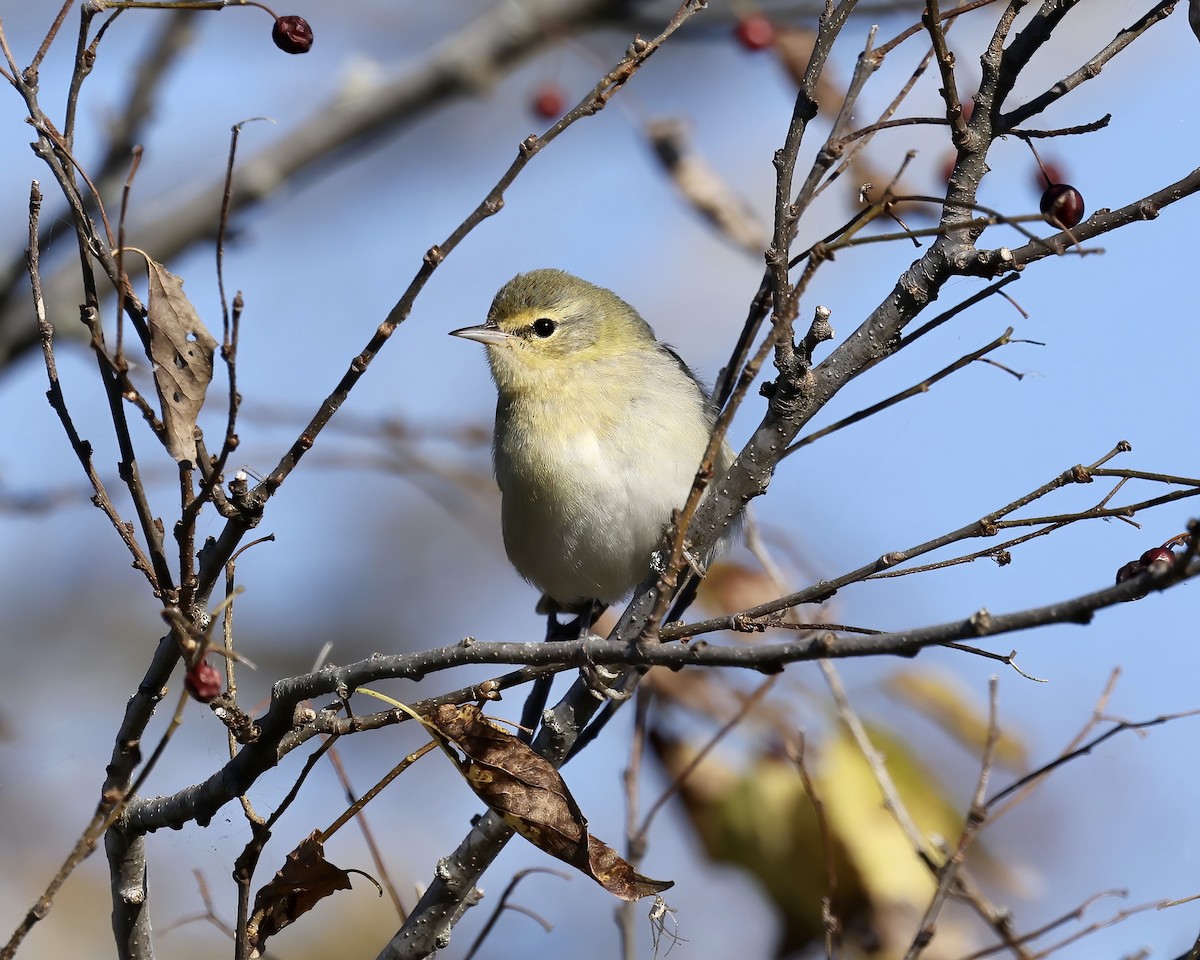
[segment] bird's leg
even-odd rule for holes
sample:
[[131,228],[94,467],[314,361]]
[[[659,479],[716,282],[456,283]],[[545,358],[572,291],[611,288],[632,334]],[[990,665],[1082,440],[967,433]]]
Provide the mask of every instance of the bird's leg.
[[[624,671],[620,668],[594,663],[590,661],[580,669],[581,676],[591,694],[599,700],[623,702],[631,696],[631,691],[624,690],[621,681]],[[590,635],[590,629],[605,607],[600,606],[598,610],[594,607],[587,629],[579,631],[579,638],[584,639]]]
[[[561,624],[557,618],[558,606],[546,597],[539,605],[539,611],[547,614],[546,642],[551,642],[586,638],[590,633],[591,628],[603,612],[606,605],[597,601],[592,601],[578,612],[577,618]],[[522,710],[519,737],[526,742],[531,742],[535,731],[545,709],[553,682],[553,675],[535,679]]]
[[[609,701],[595,719],[581,731],[566,757],[568,761],[598,737],[624,701],[630,698],[633,690],[619,689],[593,682],[594,677],[589,677],[589,689],[597,696],[602,696]],[[664,622],[669,623],[681,619],[688,608],[694,602],[704,569],[690,553],[685,550],[685,556],[691,569],[679,590]],[[659,572],[665,571],[666,561],[663,553],[659,551],[652,556],[652,563]],[[638,676],[645,675],[646,667],[635,668]],[[598,665],[593,665],[591,671],[608,670]],[[610,675],[609,684],[617,677]]]
[[580,639],[584,639],[588,634],[592,620],[586,619],[589,612],[585,611],[574,618],[564,623],[559,622],[555,613],[548,614],[547,630],[545,640],[550,642]]
[[[523,707],[520,722],[519,739],[527,744],[531,742],[546,705],[553,681],[553,675],[535,678]],[[546,643],[564,639],[561,632],[563,628],[554,612],[547,613]]]

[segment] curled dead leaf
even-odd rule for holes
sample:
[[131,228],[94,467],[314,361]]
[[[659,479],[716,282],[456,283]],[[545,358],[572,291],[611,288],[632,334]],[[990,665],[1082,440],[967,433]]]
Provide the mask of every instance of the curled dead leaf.
[[213,359],[217,344],[183,291],[183,280],[143,253],[148,267],[147,321],[150,332],[150,356],[156,388],[160,399],[164,435],[162,439],[170,455],[178,462],[195,461],[197,454],[195,435],[197,419],[213,374]]
[[423,721],[454,753],[461,773],[471,789],[515,831],[538,848],[585,873],[618,898],[633,901],[672,887],[673,881],[656,881],[640,875],[611,848],[587,832],[587,821],[557,769],[533,749],[490,720],[474,705],[441,705]]
[[[287,855],[284,866],[257,893],[252,914],[247,923],[247,934],[252,957],[260,956],[266,940],[310,910],[321,900],[338,890],[351,889],[350,872],[366,876],[359,871],[349,871],[336,867],[325,859],[319,831],[315,831]],[[382,888],[372,879],[382,897]]]

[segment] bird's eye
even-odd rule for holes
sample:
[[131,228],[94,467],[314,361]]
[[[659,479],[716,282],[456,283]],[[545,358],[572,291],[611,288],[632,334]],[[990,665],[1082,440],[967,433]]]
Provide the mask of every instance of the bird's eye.
[[540,318],[535,320],[532,326],[533,332],[540,338],[548,338],[553,334],[557,326],[556,322],[549,318]]

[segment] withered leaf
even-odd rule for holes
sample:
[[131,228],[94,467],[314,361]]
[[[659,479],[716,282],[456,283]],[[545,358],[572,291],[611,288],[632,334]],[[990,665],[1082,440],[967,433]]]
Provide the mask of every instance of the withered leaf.
[[147,256],[148,274],[147,320],[150,332],[150,355],[156,387],[161,403],[165,445],[176,462],[195,461],[197,454],[195,435],[196,422],[213,374],[213,358],[217,343],[184,293],[182,279]]
[[556,768],[526,744],[485,717],[476,705],[440,705],[426,720],[431,728],[464,755],[459,764],[461,774],[477,795],[522,837],[552,856],[575,867],[623,900],[636,900],[672,887],[673,881],[655,881],[638,874],[629,863],[587,831],[587,821]]
[[350,872],[334,866],[325,859],[319,831],[315,831],[287,855],[284,866],[257,893],[252,914],[247,923],[247,933],[252,957],[259,956],[267,939],[292,923],[326,897],[338,890],[351,889]]
[[632,901],[656,894],[673,886],[673,881],[657,881],[641,875],[614,850],[594,836],[588,835],[588,869],[583,871],[599,882],[606,890],[624,900]]

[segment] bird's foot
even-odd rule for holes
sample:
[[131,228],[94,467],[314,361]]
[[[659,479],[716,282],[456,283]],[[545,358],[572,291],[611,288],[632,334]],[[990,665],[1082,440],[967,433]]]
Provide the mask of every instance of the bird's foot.
[[599,701],[611,701],[624,702],[632,696],[632,691],[623,689],[624,671],[602,664],[590,663],[580,669],[580,674],[589,692]]

